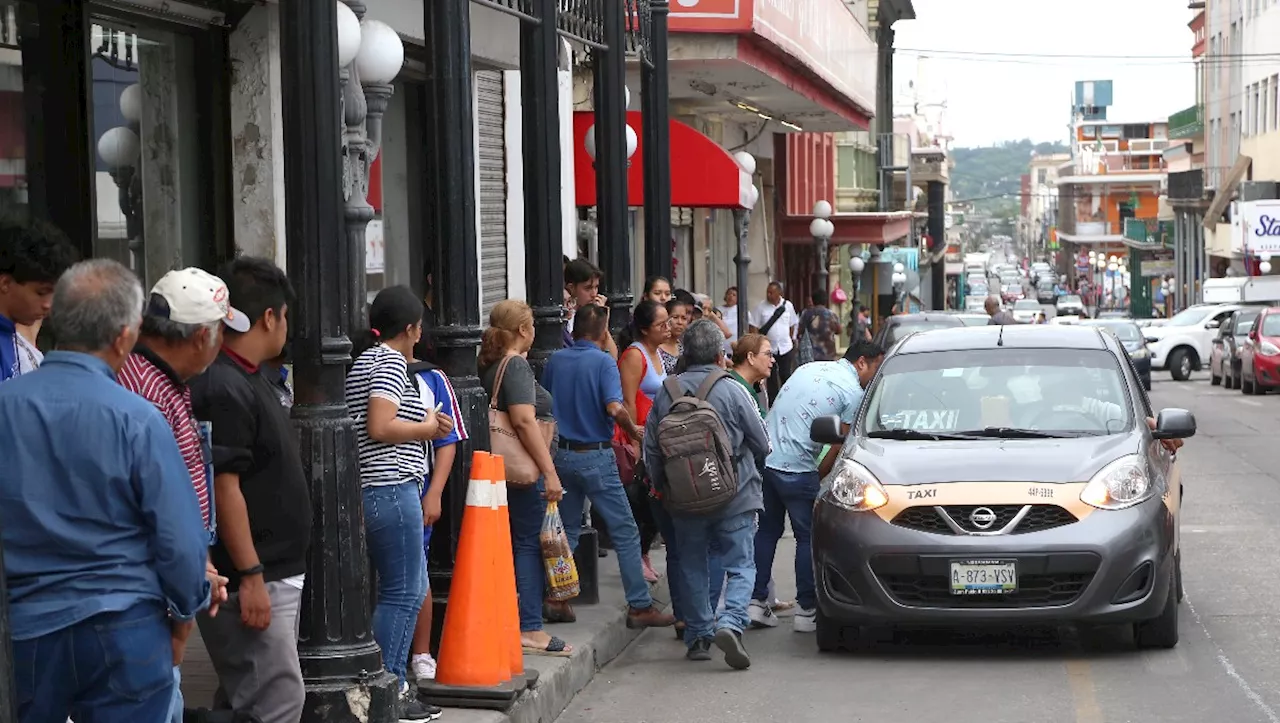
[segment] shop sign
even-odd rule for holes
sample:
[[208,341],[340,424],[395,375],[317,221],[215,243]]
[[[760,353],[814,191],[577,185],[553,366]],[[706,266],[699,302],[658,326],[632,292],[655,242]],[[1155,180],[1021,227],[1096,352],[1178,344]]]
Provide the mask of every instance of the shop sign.
[[1250,256],[1271,255],[1280,256],[1280,200],[1260,200],[1238,203],[1238,216],[1240,220],[1244,252]]

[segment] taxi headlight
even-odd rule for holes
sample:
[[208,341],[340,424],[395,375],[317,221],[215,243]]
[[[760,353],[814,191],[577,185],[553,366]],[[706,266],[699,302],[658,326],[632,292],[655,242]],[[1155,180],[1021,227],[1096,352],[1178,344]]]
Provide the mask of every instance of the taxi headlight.
[[870,471],[860,464],[850,459],[842,459],[837,462],[829,478],[828,488],[825,494],[827,500],[838,507],[851,511],[870,511],[882,507],[888,503],[887,493],[881,484]]
[[1129,353],[1130,357],[1135,360],[1147,358],[1150,354],[1149,350],[1144,346],[1134,350]]
[[1080,498],[1084,502],[1098,509],[1115,510],[1128,508],[1141,503],[1153,496],[1155,490],[1143,459],[1137,455],[1129,455],[1109,463],[1093,477],[1082,492]]

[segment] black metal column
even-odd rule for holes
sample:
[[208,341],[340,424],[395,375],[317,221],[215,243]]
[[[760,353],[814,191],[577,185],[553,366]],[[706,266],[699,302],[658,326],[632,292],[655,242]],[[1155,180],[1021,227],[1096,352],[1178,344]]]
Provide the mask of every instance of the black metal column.
[[487,397],[478,378],[477,353],[481,337],[480,276],[477,247],[473,99],[470,39],[470,0],[423,0],[425,33],[429,56],[424,144],[430,158],[423,181],[426,235],[433,240],[432,258],[438,326],[433,331],[438,363],[451,378],[470,439],[459,445],[453,471],[443,497],[442,518],[436,523],[430,553],[431,584],[437,609],[437,625],[443,622],[467,492],[472,450],[488,448]]
[[[932,254],[939,254],[946,247],[945,224],[945,184],[939,181],[928,181],[927,186],[927,201],[928,215],[927,224],[931,245],[928,251]],[[941,254],[932,265],[931,274],[931,297],[932,305],[935,310],[946,309],[946,267],[945,254]]]
[[355,429],[344,400],[344,380],[353,347],[348,335],[346,311],[354,302],[347,279],[362,272],[362,253],[344,235],[335,2],[282,0],[280,11],[289,21],[281,24],[282,87],[288,271],[300,297],[291,311],[296,402],[293,413],[311,492],[313,526],[301,614],[299,652],[308,691],[304,721],[356,721],[348,696],[368,696],[367,721],[394,721],[395,677],[384,670],[380,651],[372,636],[365,584],[369,574],[363,526]]
[[521,23],[521,82],[523,125],[523,146],[527,299],[534,310],[535,339],[528,359],[539,375],[548,357],[563,346],[563,288],[562,213],[560,195],[561,174],[558,63],[559,42],[557,31],[558,0],[535,0],[532,7],[539,23]]
[[670,216],[671,172],[669,133],[668,46],[668,24],[669,0],[650,0],[650,58],[642,64],[642,86],[641,90],[644,158],[644,179],[645,273],[647,277],[660,276],[670,278],[673,272]]
[[617,0],[605,0],[601,5],[601,20],[607,50],[593,50],[597,195],[597,218],[599,234],[599,264],[604,276],[601,291],[609,300],[611,310],[611,326],[616,332],[628,325],[634,298],[631,279],[631,251],[629,238],[626,139],[625,14],[624,3]]

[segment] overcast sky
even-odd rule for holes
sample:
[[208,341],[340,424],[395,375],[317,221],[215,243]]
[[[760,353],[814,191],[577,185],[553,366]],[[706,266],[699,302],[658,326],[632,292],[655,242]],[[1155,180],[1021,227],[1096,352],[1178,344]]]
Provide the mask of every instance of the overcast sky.
[[1193,14],[1184,1],[1154,0],[912,0],[918,20],[895,23],[895,96],[900,109],[911,104],[912,92],[906,84],[916,78],[920,104],[947,103],[943,123],[958,146],[990,145],[1003,140],[1065,141],[1074,82],[1080,80],[1113,80],[1114,102],[1107,117],[1124,122],[1162,119],[1195,103],[1195,83],[1190,57],[1193,36],[1187,25]]

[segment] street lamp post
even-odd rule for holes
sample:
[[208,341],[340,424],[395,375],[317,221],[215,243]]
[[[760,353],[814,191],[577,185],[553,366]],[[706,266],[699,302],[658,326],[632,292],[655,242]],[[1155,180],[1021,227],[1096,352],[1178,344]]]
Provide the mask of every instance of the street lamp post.
[[120,100],[121,110],[129,124],[108,129],[98,141],[97,152],[110,169],[109,173],[118,188],[118,205],[124,217],[126,237],[131,257],[131,267],[140,277],[144,277],[142,199],[141,175],[137,169],[141,155],[141,142],[136,130],[140,109],[140,87],[135,83],[124,90]]
[[[749,233],[751,212],[759,195],[753,179],[750,191],[749,207],[733,209],[735,231],[737,238],[737,252],[734,259],[736,267],[736,283],[738,291],[737,311],[739,336],[745,335],[749,328],[749,309],[747,291],[751,258],[749,252]],[[733,155],[735,160],[743,172],[754,178],[756,162],[753,156],[744,150]]]
[[815,203],[813,211],[814,218],[810,225],[810,231],[814,241],[817,260],[815,275],[815,287],[825,292],[828,290],[828,254],[829,242],[834,233],[834,224],[829,220],[833,210],[831,204],[825,200],[820,200]]
[[[891,282],[894,292],[895,304],[901,304],[904,300],[904,288],[907,280],[907,276],[905,272],[905,266],[900,262],[895,262],[892,268]],[[899,306],[899,311],[906,311],[903,307]]]

